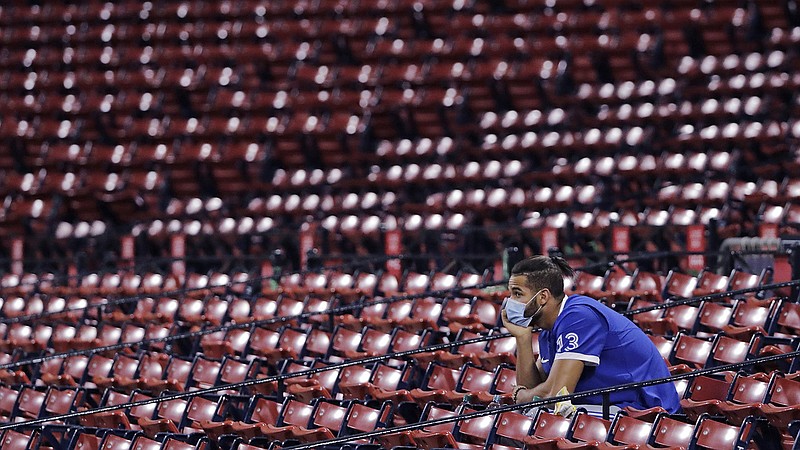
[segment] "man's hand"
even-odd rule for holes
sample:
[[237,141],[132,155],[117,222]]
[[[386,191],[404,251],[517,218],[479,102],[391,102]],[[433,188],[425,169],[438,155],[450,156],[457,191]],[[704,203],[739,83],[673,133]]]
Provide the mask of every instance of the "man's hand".
[[[560,415],[568,419],[572,417],[575,413],[576,409],[572,402],[568,400],[563,400],[565,401],[556,402],[554,409],[555,414]],[[569,395],[569,392],[566,387],[562,387],[556,395],[559,396]]]
[[508,330],[510,334],[516,338],[526,338],[531,339],[532,333],[532,328],[528,327],[523,327],[515,324],[509,321],[505,309],[501,310],[501,316],[504,327]]

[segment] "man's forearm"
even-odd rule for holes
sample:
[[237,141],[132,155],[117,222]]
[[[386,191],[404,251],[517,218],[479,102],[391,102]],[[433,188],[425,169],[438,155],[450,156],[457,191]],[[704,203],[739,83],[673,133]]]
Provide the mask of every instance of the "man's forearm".
[[516,371],[517,381],[517,385],[524,386],[528,388],[532,388],[538,385],[542,382],[538,369],[537,370],[532,345],[532,334],[516,337],[517,356]]
[[516,396],[516,403],[527,403],[537,398],[548,398],[557,396],[560,390],[564,388],[570,393],[574,393],[579,379],[583,370],[583,362],[579,360],[556,360],[547,378],[532,388],[519,390]]

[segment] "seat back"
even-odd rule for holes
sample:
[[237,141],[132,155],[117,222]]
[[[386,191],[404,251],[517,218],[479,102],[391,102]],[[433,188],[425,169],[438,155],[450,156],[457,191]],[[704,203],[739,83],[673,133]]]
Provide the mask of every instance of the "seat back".
[[245,415],[245,421],[250,422],[276,424],[279,422],[283,405],[273,400],[260,395],[258,395],[252,399]]
[[795,379],[789,379],[785,377],[775,377],[769,394],[769,403],[780,406],[800,405],[800,382]]
[[701,339],[680,333],[677,337],[669,360],[674,364],[685,363],[695,368],[703,368],[708,361],[713,343],[709,341]]
[[701,294],[722,292],[725,291],[730,281],[728,276],[720,275],[708,270],[704,270],[698,277],[695,289],[695,293],[701,293]]
[[185,411],[186,424],[191,424],[192,422],[213,421],[217,416],[220,408],[218,399],[211,397],[196,396],[191,398]]
[[494,438],[500,437],[522,442],[525,436],[528,436],[534,423],[533,419],[521,413],[512,411],[499,414],[495,422],[494,429]]
[[303,349],[302,354],[305,355],[317,357],[325,357],[331,349],[331,335],[327,332],[318,328],[313,328],[307,335]]
[[[653,309],[651,310],[637,313],[630,316],[632,321],[637,324],[639,323],[656,320],[662,317],[664,313],[663,309]],[[629,302],[627,309],[628,311],[632,311],[655,306],[659,303],[635,297]]]
[[[324,371],[311,375],[309,378],[316,380],[319,384],[321,386],[325,388],[330,392],[334,391],[336,383],[340,373],[341,369],[332,369],[330,370]],[[327,361],[317,360],[312,364],[311,368],[314,369],[331,365]]]
[[764,402],[768,392],[769,384],[768,378],[762,373],[748,376],[737,375],[734,381],[728,396],[729,401],[742,404],[751,404]]
[[663,336],[658,336],[648,335],[648,337],[651,341],[655,345],[662,357],[666,360],[668,360],[672,352],[675,342]]
[[645,445],[653,429],[653,423],[648,422],[625,415],[621,414],[617,414],[611,426],[609,433],[609,442],[615,444],[638,445]]
[[[348,351],[352,352],[356,351],[364,338],[364,334],[342,327],[337,327],[334,331],[331,340],[330,349],[340,355]],[[390,339],[386,340],[387,348]]]
[[343,429],[348,434],[355,432],[368,432],[380,428],[385,427],[390,417],[392,409],[391,403],[386,402],[378,409],[373,408],[358,402],[354,402],[351,406],[348,412]]
[[403,330],[404,329],[397,328],[394,332],[392,340],[391,351],[394,352],[398,352],[416,349],[425,345],[427,341],[427,333],[423,331],[421,334],[417,334]]
[[689,448],[694,432],[695,426],[672,418],[667,415],[660,415],[654,423],[648,444],[666,447],[678,447]]
[[516,383],[516,370],[507,364],[502,364],[496,368],[491,392],[504,393],[511,393]]
[[459,379],[461,376],[461,369],[452,369],[441,365],[434,362],[429,365],[423,384],[424,388],[431,390],[441,389],[451,391],[455,390],[458,385]]
[[737,290],[755,287],[759,285],[762,279],[762,276],[738,270],[734,270],[730,275],[727,290]]
[[630,290],[632,285],[633,277],[616,266],[607,271],[604,277],[604,281],[603,290],[610,295],[624,295],[624,293]]
[[190,378],[193,365],[193,361],[180,358],[181,357],[172,357],[166,369],[165,379],[174,380],[185,387]]
[[449,274],[441,272],[434,272],[431,278],[429,290],[433,290],[434,291],[450,289],[456,287],[458,280],[454,275]]
[[676,297],[685,298],[691,297],[694,290],[698,283],[696,278],[690,275],[678,272],[673,270],[669,272],[665,283],[663,297],[666,298]]
[[308,336],[307,332],[302,330],[286,327],[283,330],[278,341],[278,347],[282,349],[289,350],[298,355],[302,354]]
[[700,307],[698,322],[698,326],[703,329],[713,332],[717,332],[730,323],[733,313],[733,309],[731,306],[716,302],[704,302]]
[[748,342],[744,342],[720,334],[715,341],[711,353],[711,361],[713,365],[737,363],[746,360],[750,351],[752,345]]
[[671,307],[665,310],[664,317],[671,320],[677,328],[679,330],[685,331],[693,334],[696,328],[699,314],[699,308],[691,305],[679,305],[677,306]]
[[157,417],[159,418],[168,419],[175,423],[178,427],[182,426],[183,418],[187,411],[188,401],[180,399],[163,401],[157,404]]
[[562,416],[550,413],[542,409],[540,409],[535,419],[531,433],[532,436],[539,438],[551,438],[566,437],[570,427],[570,420]]
[[741,426],[736,426],[713,420],[707,416],[700,418],[694,433],[693,448],[706,449],[712,450],[719,449],[742,449],[747,448],[754,426],[752,422],[752,418],[748,417]]
[[611,425],[611,421],[595,417],[584,411],[578,411],[571,425],[567,435],[569,439],[580,442],[604,442],[607,436]]
[[310,428],[323,427],[327,428],[337,435],[343,426],[349,408],[339,405],[332,401],[327,401],[323,399],[316,404],[310,420]]
[[66,358],[62,366],[62,373],[70,376],[79,383],[81,383],[88,367],[89,357],[84,355],[74,355]]
[[468,363],[462,368],[460,377],[457,384],[457,390],[460,392],[488,392],[491,390],[495,377],[495,373],[487,371],[477,367],[470,363]]
[[16,413],[15,415],[19,414],[27,418],[39,418],[46,396],[46,392],[41,392],[29,387],[23,387],[19,394],[15,408]]
[[85,374],[90,381],[92,377],[100,376],[105,378],[110,374],[115,361],[111,358],[99,354],[95,354],[89,359]]
[[[372,373],[371,369],[361,366],[350,366],[342,368],[339,372],[338,378],[335,383],[336,388],[333,394],[341,392],[345,398],[359,398],[362,394],[363,388],[369,381]],[[341,388],[344,384],[345,388]]]
[[121,436],[117,435],[113,433],[107,433],[103,439],[100,444],[100,448],[107,450],[129,450],[132,445],[132,441]]
[[572,285],[568,288],[567,292],[570,294],[574,294],[589,295],[600,291],[602,288],[605,281],[604,277],[591,274],[583,271],[579,271],[574,278]]
[[385,313],[385,318],[396,321],[400,321],[410,318],[414,307],[414,301],[410,300],[393,300],[387,307]]
[[200,439],[194,444],[178,439],[171,436],[166,438],[162,446],[162,450],[203,450],[207,447],[208,441],[205,439]]
[[800,332],[800,304],[788,302],[783,302],[775,319],[775,324],[778,330],[794,334]]
[[784,302],[774,301],[769,302],[753,298],[745,298],[737,301],[734,307],[731,324],[737,326],[758,326],[766,328],[768,327],[774,309]]
[[6,416],[10,414],[13,410],[18,398],[19,392],[15,389],[0,385],[0,416]]
[[413,294],[423,292],[428,289],[431,281],[429,275],[415,272],[410,272],[406,274],[403,284],[402,291],[408,294]]
[[[516,347],[516,342],[514,336],[509,336],[509,337],[490,340],[486,345],[486,351],[491,354],[507,353],[511,354],[515,353]],[[532,342],[537,346],[534,353],[538,354],[538,340],[535,336]],[[533,334],[538,336],[538,332]]]
[[[452,349],[452,353],[466,354],[473,353],[479,353],[483,351],[486,347],[486,341],[480,341],[475,343],[460,345],[462,346],[454,347]],[[466,329],[461,329],[456,337],[456,341],[468,340],[475,338],[482,336],[480,334],[470,331]]]
[[[476,443],[485,443],[493,431],[494,425],[496,418],[494,414],[485,416],[462,420],[457,423],[456,432],[459,442]],[[475,412],[475,410],[466,408],[461,412],[464,414]]]
[[6,430],[2,436],[2,440],[0,440],[0,447],[5,450],[25,450],[37,448],[38,434],[28,435],[12,430]]
[[192,387],[207,388],[213,386],[218,378],[222,366],[222,362],[217,360],[212,360],[198,355],[194,361],[187,376],[187,377]]
[[[156,408],[156,404],[149,404],[136,406],[131,407],[129,411],[129,416],[136,418],[145,418],[149,419],[153,418]],[[152,397],[143,393],[134,391],[131,395],[130,402],[136,402],[152,399]]]
[[660,275],[653,273],[640,270],[637,270],[633,277],[632,284],[633,288],[638,292],[644,292],[659,298],[664,289],[664,277]]
[[281,334],[277,331],[261,327],[254,327],[251,333],[248,346],[248,350],[257,354],[259,351],[264,352],[277,348],[279,343]]
[[373,369],[370,382],[377,387],[387,390],[396,390],[407,386],[408,378],[410,375],[410,370],[406,369],[399,369],[386,364],[378,363]]
[[[421,421],[430,421],[443,418],[454,417],[459,414],[456,412],[440,407],[433,403],[428,403],[423,412]],[[424,430],[430,432],[451,432],[454,428],[455,422],[447,423],[425,427]]]
[[[136,375],[139,378],[163,379],[166,368],[169,363],[169,357],[161,358],[158,354],[147,353],[142,356],[137,368]],[[114,373],[115,376],[120,375],[128,377],[128,374],[135,363],[130,359],[124,359],[118,355]],[[116,370],[120,368],[126,372],[118,375]],[[129,378],[133,378],[132,374]]]
[[482,324],[489,328],[492,328],[499,324],[501,314],[500,305],[496,302],[479,298],[474,301],[472,308],[472,313],[476,315],[481,324]]
[[289,425],[293,425],[303,427],[307,427],[315,406],[305,404],[299,401],[289,398],[284,404],[281,413],[278,425],[282,426]]
[[692,379],[691,383],[683,397],[695,401],[719,400],[722,401],[726,399],[732,385],[727,381],[719,378],[701,375]]
[[85,390],[78,388],[64,388],[52,387],[48,389],[44,405],[44,411],[49,415],[54,415],[65,414],[73,411],[83,404]]
[[362,332],[362,337],[359,343],[358,349],[361,351],[377,354],[384,354],[388,353],[392,342],[392,335],[369,327],[367,327]]
[[223,359],[219,374],[217,383],[222,384],[229,384],[241,382],[254,377],[259,368],[259,364],[257,360],[249,361],[227,356]]

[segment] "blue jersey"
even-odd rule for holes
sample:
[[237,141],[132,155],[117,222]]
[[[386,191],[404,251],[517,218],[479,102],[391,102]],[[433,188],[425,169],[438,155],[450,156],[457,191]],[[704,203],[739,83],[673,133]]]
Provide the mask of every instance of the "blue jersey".
[[[575,390],[579,392],[623,384],[667,377],[670,375],[666,363],[651,340],[631,321],[594,299],[585,296],[573,295],[566,298],[552,330],[543,330],[539,336],[540,359],[545,372],[549,374],[554,360],[561,359],[579,360],[584,362],[584,368]],[[680,412],[680,401],[673,383],[669,382],[637,389],[610,393],[611,404],[621,407],[629,406],[639,409],[661,406],[670,413]],[[602,395],[576,399],[575,404],[602,404]]]

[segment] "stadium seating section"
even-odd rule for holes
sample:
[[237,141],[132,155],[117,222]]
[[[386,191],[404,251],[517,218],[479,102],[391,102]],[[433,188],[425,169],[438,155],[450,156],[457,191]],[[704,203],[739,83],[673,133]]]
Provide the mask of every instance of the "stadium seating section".
[[229,0],[218,2],[10,2],[3,6],[0,99],[8,106],[0,124],[0,139],[9,150],[0,155],[3,235],[82,237],[131,232],[157,240],[168,232],[228,238],[234,248],[237,236],[283,230],[313,217],[325,230],[352,243],[330,240],[331,250],[347,250],[391,219],[407,232],[447,229],[514,219],[527,228],[572,223],[579,235],[605,229],[612,221],[643,228],[715,222],[721,237],[758,232],[759,223],[775,224],[783,231],[796,230],[800,217],[795,201],[800,184],[796,144],[800,134],[798,103],[798,15],[793,1],[717,0],[617,1],[469,0],[293,1]]
[[[395,353],[502,333],[498,307],[504,292],[470,289],[472,285],[452,283],[452,294],[434,298],[427,294],[438,274],[409,274],[398,280],[385,272],[370,274],[381,281],[368,289],[330,285],[348,274],[324,271],[302,275],[286,274],[275,287],[247,274],[192,275],[182,282],[156,274],[140,274],[136,278],[158,278],[158,282],[122,282],[126,274],[93,274],[82,277],[103,287],[103,294],[86,295],[87,285],[47,285],[41,275],[29,274],[16,284],[4,279],[7,294],[2,305],[2,372],[0,376],[0,418],[14,423],[135,402],[141,404],[4,431],[1,448],[95,449],[136,445],[229,449],[278,448],[482,410],[498,396],[504,404],[510,402],[515,363],[513,338],[505,337],[405,355]],[[790,357],[733,371],[719,371],[674,381],[685,413],[671,416],[662,410],[625,410],[607,421],[580,412],[570,420],[541,411],[531,417],[512,411],[348,443],[364,450],[377,447],[458,448],[618,448],[635,445],[719,448],[781,441],[786,448],[793,448],[800,390],[798,359]],[[567,292],[589,294],[631,316],[651,337],[675,375],[798,350],[796,303],[757,289],[770,279],[735,271],[723,281],[707,273],[694,276],[674,272],[664,276],[637,270],[627,288],[617,289],[617,267],[598,277],[580,272]],[[691,296],[710,276],[717,282],[702,292],[722,295],[717,299],[676,306],[670,304]],[[749,278],[752,294],[725,295],[734,279]],[[215,391],[154,403],[145,400],[217,387]],[[659,280],[654,291],[639,290],[638,280]],[[165,298],[158,291],[170,286],[186,290]],[[634,313],[642,304],[663,306],[649,313]],[[273,376],[319,369],[277,382]],[[363,364],[338,366],[342,361],[373,357]],[[393,286],[393,293],[382,292],[378,285]],[[358,273],[351,281],[368,278]]]
[[[497,394],[507,404],[515,381],[515,342],[503,334],[498,309],[505,292],[471,288],[494,279],[490,271],[456,272],[405,265],[400,277],[374,267],[301,273],[292,259],[272,280],[239,266],[178,273],[119,260],[120,236],[132,234],[140,259],[169,255],[169,236],[184,233],[192,256],[262,257],[278,246],[297,256],[297,229],[314,222],[325,254],[382,252],[381,229],[399,227],[408,245],[423,231],[466,233],[473,225],[485,226],[500,248],[513,235],[551,225],[572,241],[603,235],[614,222],[631,226],[641,251],[684,249],[646,247],[655,232],[680,236],[687,225],[703,224],[720,237],[756,235],[765,223],[788,235],[800,230],[800,11],[795,0],[278,0],[51,2],[12,0],[0,4],[0,242],[25,237],[26,270],[0,275],[0,426],[44,418],[42,423],[0,429],[0,450],[250,450],[279,448],[484,410]],[[783,291],[756,290],[771,281],[773,273],[657,271],[631,264],[602,273],[580,272],[569,292],[587,293],[626,314],[650,335],[674,375],[685,414],[627,410],[606,421],[579,410],[573,418],[511,411],[329,446],[333,449],[422,448],[506,449],[513,448],[799,448],[800,361],[781,355],[799,350],[799,300]],[[66,280],[60,271],[37,269],[37,257],[88,258],[96,266]],[[774,355],[772,362],[698,375],[692,372]],[[678,299],[748,288],[755,291],[671,306]],[[412,351],[480,336],[488,339],[432,351]],[[209,389],[213,391],[158,402],[158,397]],[[337,366],[355,358],[373,358],[368,364]],[[72,418],[63,415],[99,408],[104,411]]]

